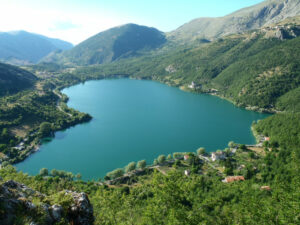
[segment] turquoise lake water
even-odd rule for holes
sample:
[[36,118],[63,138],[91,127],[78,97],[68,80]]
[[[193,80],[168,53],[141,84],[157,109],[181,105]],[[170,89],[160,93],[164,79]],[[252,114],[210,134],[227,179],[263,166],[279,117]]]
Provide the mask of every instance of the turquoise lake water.
[[184,92],[177,88],[151,81],[123,79],[115,79],[113,80],[104,80],[90,81],[64,89],[62,92],[69,96],[68,106],[90,114],[94,118],[89,123],[81,124],[55,134],[55,138],[51,141],[43,144],[38,152],[32,155],[24,161],[16,165],[18,169],[31,174],[37,174],[41,168],[55,169],[70,171],[74,173],[81,173],[84,179],[98,179],[114,169],[126,166],[129,162],[146,159],[147,163],[152,163],[154,158],[161,154],[167,154],[175,152],[195,151],[200,147],[205,147],[207,151],[213,151],[225,148],[230,140],[238,143],[253,144],[255,140],[251,132],[251,125],[253,121],[265,118],[269,115],[245,110],[237,107],[229,102],[214,96]]

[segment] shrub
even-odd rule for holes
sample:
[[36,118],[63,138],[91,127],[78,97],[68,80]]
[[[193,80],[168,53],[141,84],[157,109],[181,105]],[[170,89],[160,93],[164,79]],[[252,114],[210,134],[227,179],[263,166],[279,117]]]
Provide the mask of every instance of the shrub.
[[134,162],[130,162],[125,168],[125,172],[127,173],[136,169],[136,163]]
[[115,179],[124,175],[124,170],[119,168],[117,169],[116,169],[108,173],[107,173],[106,177],[107,176],[111,179]]
[[172,158],[171,154],[168,154],[167,159],[168,160],[172,160]]
[[48,176],[49,172],[47,168],[42,168],[39,173],[41,176]]
[[179,159],[183,158],[184,154],[185,153],[176,152],[174,153],[173,154],[173,158],[175,159]]
[[166,156],[164,155],[160,155],[157,160],[159,164],[161,164],[165,162],[166,160]]
[[146,160],[142,160],[137,163],[137,168],[142,169],[144,169],[146,166]]
[[201,147],[197,149],[197,154],[200,155],[204,155],[205,153],[205,148]]

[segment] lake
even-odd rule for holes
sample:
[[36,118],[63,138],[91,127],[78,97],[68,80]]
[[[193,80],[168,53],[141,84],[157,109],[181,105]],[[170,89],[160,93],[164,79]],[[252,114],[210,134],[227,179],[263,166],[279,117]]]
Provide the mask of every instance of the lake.
[[211,95],[188,93],[176,88],[152,81],[123,79],[113,79],[105,80],[90,81],[64,89],[63,93],[69,96],[68,106],[89,114],[94,117],[89,123],[81,124],[63,131],[56,133],[52,141],[43,144],[38,152],[32,155],[24,161],[16,165],[18,169],[31,174],[37,174],[41,168],[64,170],[82,174],[83,179],[97,179],[104,176],[109,171],[126,166],[129,162],[145,159],[149,165],[161,154],[167,154],[175,152],[195,152],[198,147],[205,147],[208,152],[226,148],[229,141],[248,144],[254,144],[255,140],[251,132],[251,122],[267,117],[268,115],[242,109],[223,99]]

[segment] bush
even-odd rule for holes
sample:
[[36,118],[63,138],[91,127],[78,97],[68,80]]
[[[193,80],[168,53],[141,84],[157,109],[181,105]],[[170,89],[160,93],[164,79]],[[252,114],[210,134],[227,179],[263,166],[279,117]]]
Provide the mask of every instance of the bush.
[[166,160],[166,156],[164,155],[160,155],[157,160],[159,164],[161,164],[165,162]]
[[47,168],[42,168],[39,173],[41,176],[48,176],[49,172]]
[[127,173],[136,169],[136,163],[134,162],[130,162],[125,168],[125,172]]
[[205,148],[201,147],[197,149],[197,154],[200,155],[204,155],[205,153]]
[[142,160],[137,163],[137,168],[142,169],[144,169],[146,166],[146,160]]
[[237,146],[237,144],[236,144],[232,141],[231,140],[228,144],[229,149],[230,148],[233,148]]
[[39,136],[42,138],[52,136],[53,132],[53,127],[51,123],[47,122],[42,122],[44,123],[41,123],[39,131]]
[[240,144],[239,147],[239,149],[246,150],[247,150],[247,148],[245,144]]
[[52,169],[51,171],[51,175],[54,177],[58,176],[59,175],[59,171],[55,169]]
[[252,151],[248,153],[249,157],[252,159],[256,158],[255,157],[254,151],[253,153]]
[[115,179],[124,175],[124,170],[119,168],[117,169],[116,169],[108,173],[107,173],[106,177],[107,176],[111,179]]
[[173,158],[176,159],[182,159],[184,155],[184,153],[175,152],[174,154],[173,152]]

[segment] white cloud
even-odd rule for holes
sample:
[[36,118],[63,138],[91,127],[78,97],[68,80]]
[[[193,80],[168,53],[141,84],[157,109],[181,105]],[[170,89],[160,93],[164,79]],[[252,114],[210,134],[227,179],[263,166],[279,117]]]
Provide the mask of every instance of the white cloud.
[[36,9],[28,7],[26,5],[3,3],[0,10],[0,31],[23,30],[40,34],[55,38],[59,38],[77,44],[82,41],[95,34],[112,27],[131,22],[134,21],[130,17],[118,14],[115,14],[104,9],[102,10],[84,11],[76,10],[70,11],[42,8]]

